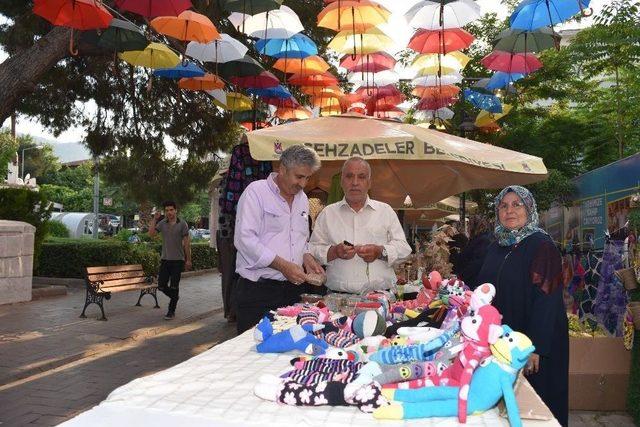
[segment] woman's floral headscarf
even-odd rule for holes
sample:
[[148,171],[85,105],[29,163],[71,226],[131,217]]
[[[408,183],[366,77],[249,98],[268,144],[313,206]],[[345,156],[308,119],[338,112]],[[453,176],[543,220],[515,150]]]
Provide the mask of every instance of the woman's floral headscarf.
[[[539,218],[536,203],[530,191],[522,186],[513,185],[503,189],[495,199],[495,204],[496,224],[494,232],[499,245],[502,246],[511,246],[520,242],[530,235],[539,232],[547,234],[544,230],[539,227]],[[505,227],[500,223],[498,210],[503,198],[510,192],[514,192],[522,201],[527,211],[527,222],[523,227],[517,230],[511,230]]]

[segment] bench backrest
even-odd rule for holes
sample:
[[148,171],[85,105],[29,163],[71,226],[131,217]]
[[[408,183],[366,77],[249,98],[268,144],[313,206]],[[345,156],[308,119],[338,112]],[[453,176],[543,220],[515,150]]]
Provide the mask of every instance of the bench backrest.
[[119,265],[117,266],[111,266],[89,267],[86,268],[87,273],[86,278],[89,283],[102,282],[99,286],[100,291],[107,292],[116,292],[143,287],[151,284],[141,265]]

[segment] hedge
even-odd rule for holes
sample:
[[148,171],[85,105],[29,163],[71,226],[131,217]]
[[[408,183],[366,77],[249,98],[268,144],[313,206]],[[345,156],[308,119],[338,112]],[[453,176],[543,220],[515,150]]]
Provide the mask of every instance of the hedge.
[[[103,240],[51,238],[43,243],[41,257],[34,269],[35,276],[75,278],[83,278],[86,266],[133,264],[142,264],[147,274],[156,275],[159,267],[161,246],[157,244],[129,244],[115,239]],[[217,258],[216,251],[205,243],[193,243],[192,248],[192,254],[193,270],[199,270],[217,267]]]

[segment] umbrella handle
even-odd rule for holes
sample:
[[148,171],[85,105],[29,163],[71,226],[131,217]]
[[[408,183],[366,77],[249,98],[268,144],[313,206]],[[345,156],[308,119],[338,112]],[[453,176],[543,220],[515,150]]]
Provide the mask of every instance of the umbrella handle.
[[72,27],[70,35],[69,47],[69,51],[72,56],[76,56],[78,55],[78,51],[74,46],[74,30]]
[[579,8],[580,8],[581,15],[584,17],[589,17],[593,15],[593,8],[589,7],[590,8],[584,8],[582,4],[582,0],[577,0]]

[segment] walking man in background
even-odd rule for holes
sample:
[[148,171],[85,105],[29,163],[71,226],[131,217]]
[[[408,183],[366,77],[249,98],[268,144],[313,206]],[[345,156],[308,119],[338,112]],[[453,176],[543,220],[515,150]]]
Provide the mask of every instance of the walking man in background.
[[162,247],[161,260],[158,278],[158,288],[170,298],[168,310],[164,318],[169,321],[174,318],[179,295],[179,286],[182,270],[190,270],[192,266],[189,229],[186,222],[177,217],[177,207],[175,202],[167,201],[163,203],[165,216],[162,220],[160,212],[156,212],[149,226],[149,236],[154,237],[159,231],[162,236]]

